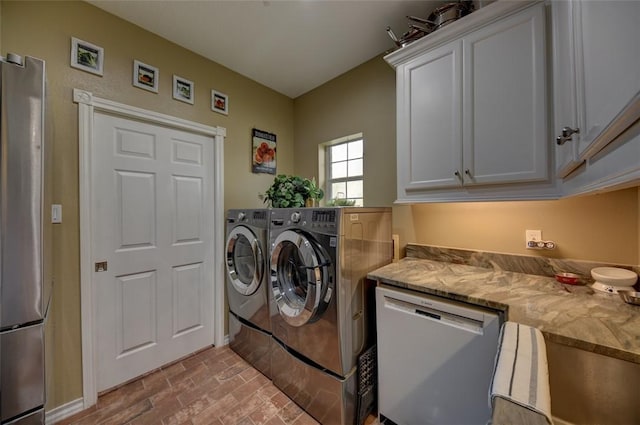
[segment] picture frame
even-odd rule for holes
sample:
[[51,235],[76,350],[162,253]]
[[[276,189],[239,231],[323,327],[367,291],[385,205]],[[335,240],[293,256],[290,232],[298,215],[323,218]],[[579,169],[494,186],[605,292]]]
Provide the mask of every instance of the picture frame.
[[229,99],[227,95],[216,90],[211,90],[211,107],[212,111],[217,112],[221,114],[228,115],[229,107]]
[[173,77],[173,98],[180,101],[194,105],[194,83],[191,81],[184,78],[178,76],[174,74]]
[[71,61],[70,66],[74,68],[78,69],[101,76],[103,76],[104,54],[104,49],[101,47],[91,43],[72,37],[71,40]]
[[251,151],[252,157],[252,173],[259,173],[276,174],[277,146],[277,135],[260,129],[252,128],[252,147]]
[[149,65],[137,60],[134,60],[133,65],[133,80],[132,82],[133,86],[156,93],[158,93],[159,72],[158,68]]

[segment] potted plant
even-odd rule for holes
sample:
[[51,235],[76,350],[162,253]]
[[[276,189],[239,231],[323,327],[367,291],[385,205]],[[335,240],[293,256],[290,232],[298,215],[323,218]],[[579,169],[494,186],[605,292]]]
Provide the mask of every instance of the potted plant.
[[307,201],[319,200],[323,198],[324,194],[323,190],[316,185],[315,179],[310,179],[297,176],[287,175],[277,175],[274,179],[273,184],[269,187],[265,193],[264,202],[269,204],[274,208],[303,207],[307,205]]

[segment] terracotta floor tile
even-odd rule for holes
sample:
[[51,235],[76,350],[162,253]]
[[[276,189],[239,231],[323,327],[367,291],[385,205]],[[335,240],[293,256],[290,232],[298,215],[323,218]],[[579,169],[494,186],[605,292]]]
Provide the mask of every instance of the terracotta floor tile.
[[245,381],[249,381],[251,380],[257,376],[264,376],[257,369],[251,368],[247,368],[247,369],[240,373],[240,375]]
[[291,400],[284,408],[280,410],[279,415],[285,423],[289,424],[294,422],[303,412],[303,410]]
[[216,375],[216,378],[221,381],[228,379],[234,376],[239,374],[251,366],[243,360],[235,363]]
[[279,410],[283,408],[291,401],[285,394],[280,391],[278,391],[275,395],[271,397],[271,401]]
[[248,397],[253,395],[257,395],[257,391],[268,383],[256,376],[252,381],[246,382],[234,389],[232,393],[237,400],[241,401]]
[[279,408],[274,405],[270,400],[265,400],[266,402],[253,412],[249,414],[249,417],[255,425],[264,425],[272,418],[278,414]]
[[140,416],[146,412],[150,411],[153,407],[150,401],[147,399],[114,413],[99,423],[101,425],[115,425],[126,424]]
[[305,412],[303,412],[303,414],[298,417],[293,423],[293,425],[321,425],[315,419]]
[[156,425],[162,423],[162,419],[172,414],[183,407],[175,396],[172,398],[168,397],[162,400],[162,403],[157,405],[153,405],[152,409],[143,413],[130,422],[130,425]]
[[286,425],[286,424],[280,417],[276,415],[268,421],[266,425]]
[[208,370],[204,363],[198,363],[189,369],[185,368],[185,370],[181,372],[177,373],[167,379],[171,385],[177,385],[181,381],[192,378],[192,377],[204,374],[208,372]]
[[169,378],[174,375],[183,371],[186,369],[182,362],[178,362],[166,367],[161,369],[167,378]]
[[205,395],[195,400],[176,411],[173,412],[161,420],[164,425],[179,425],[188,420],[196,416],[203,411],[212,405],[212,403]]
[[280,392],[280,390],[274,385],[270,382],[265,385],[259,389],[258,388],[257,394],[265,399],[269,399],[276,394]]
[[243,382],[239,376],[235,376],[230,379],[222,383],[215,385],[207,386],[199,386],[188,392],[179,395],[178,397],[181,402],[186,405],[196,398],[202,397],[206,397],[212,402],[220,399],[230,393]]
[[226,425],[230,425],[235,424],[243,418],[247,416],[266,403],[265,401],[257,395],[254,395],[250,397],[243,400],[243,402],[238,404],[223,414],[220,418],[221,422]]
[[194,425],[206,425],[214,423],[222,423],[219,418],[225,414],[229,410],[238,405],[238,400],[235,399],[233,395],[230,394],[217,401],[197,415],[191,419]]
[[[290,425],[320,425],[293,402],[267,378],[226,346],[210,348],[147,375],[100,396],[96,405],[59,422],[55,425]],[[377,419],[371,415],[364,425],[378,425]]]
[[240,420],[236,422],[236,425],[254,425],[250,418],[249,417],[245,417]]

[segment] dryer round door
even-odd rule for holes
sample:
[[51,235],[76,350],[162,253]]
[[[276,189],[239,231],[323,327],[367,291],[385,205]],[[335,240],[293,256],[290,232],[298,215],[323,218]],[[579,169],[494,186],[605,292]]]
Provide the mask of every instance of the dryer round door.
[[228,276],[234,288],[242,295],[251,295],[257,290],[263,278],[265,259],[259,241],[253,232],[249,228],[242,226],[238,226],[231,230],[227,239],[226,266]]
[[329,258],[321,247],[311,239],[299,232],[288,230],[277,236],[273,244],[273,250],[271,256],[271,285],[272,293],[280,314],[284,321],[290,325],[298,327],[316,321],[325,309],[331,298],[332,292],[330,274],[331,263]]

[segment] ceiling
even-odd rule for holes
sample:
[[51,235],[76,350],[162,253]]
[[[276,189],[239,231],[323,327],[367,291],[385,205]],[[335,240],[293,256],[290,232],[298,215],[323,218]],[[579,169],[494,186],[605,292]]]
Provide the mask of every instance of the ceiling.
[[292,98],[297,97],[393,47],[393,43],[384,30],[390,25],[398,36],[408,30],[406,15],[425,17],[442,1],[377,0],[275,0],[269,1],[221,0],[88,0],[94,5]]

